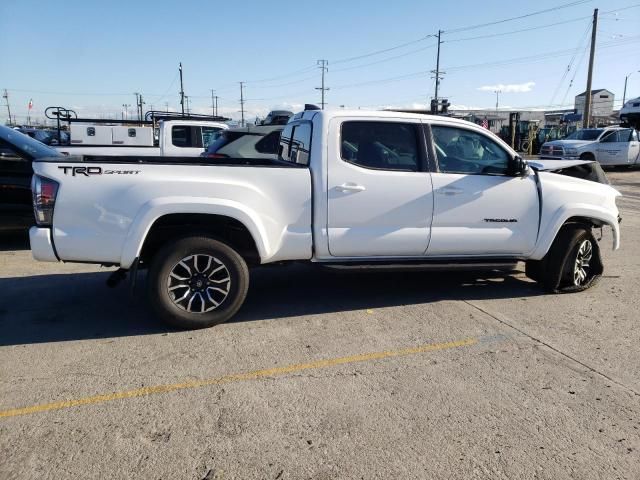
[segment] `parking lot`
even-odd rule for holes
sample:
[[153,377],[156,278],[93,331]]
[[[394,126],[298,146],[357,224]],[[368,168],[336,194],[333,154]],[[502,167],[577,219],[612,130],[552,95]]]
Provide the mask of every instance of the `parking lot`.
[[640,253],[640,171],[618,170],[607,174],[624,197],[618,201],[623,219],[621,251],[611,252],[611,235],[606,230],[602,245],[606,273],[598,286],[581,294],[547,295],[524,276],[522,265],[514,273],[352,273],[300,266],[262,268],[254,272],[247,302],[234,321],[205,331],[176,331],[162,326],[146,308],[142,282],[132,296],[126,283],[113,290],[104,286],[109,271],[94,266],[36,263],[20,237],[4,241],[0,259],[0,478],[153,478],[174,479],[484,478],[489,479],[640,478]]

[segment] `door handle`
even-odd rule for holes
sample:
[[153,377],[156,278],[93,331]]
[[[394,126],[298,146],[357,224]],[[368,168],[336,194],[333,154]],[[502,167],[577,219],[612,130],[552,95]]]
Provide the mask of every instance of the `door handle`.
[[364,186],[353,183],[344,183],[344,184],[337,186],[336,189],[344,192],[348,191],[352,191],[357,192],[366,190]]
[[438,194],[443,195],[451,196],[461,194],[463,193],[463,189],[452,187],[442,187],[444,188],[439,188],[437,191]]

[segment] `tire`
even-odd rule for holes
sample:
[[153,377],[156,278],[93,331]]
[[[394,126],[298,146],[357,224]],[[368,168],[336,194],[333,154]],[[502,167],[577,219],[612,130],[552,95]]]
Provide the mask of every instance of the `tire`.
[[163,246],[153,258],[150,266],[147,284],[149,301],[157,314],[169,325],[183,329],[193,329],[206,328],[225,322],[235,315],[245,300],[249,284],[249,273],[247,265],[243,258],[228,245],[212,238],[201,236],[178,239]]
[[591,153],[587,152],[580,155],[579,159],[582,160],[589,160],[594,161],[596,160],[595,156]]
[[537,270],[538,276],[537,281],[543,285],[546,290],[556,293],[569,293],[583,291],[597,284],[603,272],[603,267],[598,244],[592,234],[590,229],[580,225],[565,225],[559,232],[546,256],[539,262]]

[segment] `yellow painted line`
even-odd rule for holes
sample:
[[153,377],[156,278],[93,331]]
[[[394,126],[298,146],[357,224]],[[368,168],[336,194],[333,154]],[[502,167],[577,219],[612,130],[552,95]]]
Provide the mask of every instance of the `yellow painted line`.
[[86,397],[73,400],[62,401],[0,411],[0,418],[14,417],[48,411],[101,403],[124,399],[151,395],[201,387],[256,379],[266,377],[273,377],[306,370],[325,368],[340,365],[416,354],[421,353],[455,348],[473,345],[478,343],[478,339],[469,338],[463,340],[440,343],[433,343],[405,349],[367,353],[344,357],[334,358],[316,361],[222,376],[216,378],[153,386],[130,390]]

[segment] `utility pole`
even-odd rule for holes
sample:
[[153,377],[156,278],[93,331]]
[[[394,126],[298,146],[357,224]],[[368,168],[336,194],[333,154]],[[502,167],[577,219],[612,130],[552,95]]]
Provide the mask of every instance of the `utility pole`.
[[214,91],[215,90],[211,89],[211,98],[212,116],[216,117],[214,116],[216,115],[215,108],[215,98]]
[[128,120],[128,109],[130,106],[130,104],[122,104],[122,106],[124,109],[124,113],[125,117],[124,119]]
[[494,92],[496,95],[496,112],[498,112],[499,104],[499,94],[503,92],[500,90],[495,90]]
[[180,61],[179,65],[180,83],[180,101],[182,114],[184,117],[184,97],[183,78],[183,74],[182,65]]
[[169,111],[169,103],[167,102],[165,102],[165,106],[167,114]]
[[[632,72],[625,76],[624,88],[623,95],[622,105],[624,106],[626,99],[626,94],[628,78],[635,73],[640,73],[640,70],[636,72]],[[6,94],[6,89],[5,91],[5,96]],[[8,105],[8,100],[7,102],[7,107]]]
[[190,113],[190,100],[189,96],[185,95],[184,98],[185,99],[187,115],[191,114]]
[[218,104],[218,98],[220,98],[216,95],[215,97],[214,95],[215,101],[215,114],[213,115],[217,116],[219,115]]
[[440,46],[442,42],[441,39],[441,35],[442,31],[438,29],[437,42],[437,51],[436,70],[431,72],[435,74],[435,95],[436,105],[438,101],[439,86],[441,78],[440,65]]
[[143,99],[142,101],[142,94],[140,93],[136,93],[136,111],[138,114],[138,120],[142,122],[142,105],[146,104],[145,103]]
[[585,94],[583,128],[587,128],[590,126],[591,108],[592,84],[593,68],[594,64],[595,48],[597,30],[598,12],[597,7],[594,11],[593,18],[591,42],[589,62],[587,82],[587,86]]
[[[4,89],[4,92],[3,97],[5,100],[8,113],[8,124],[11,125],[12,123],[11,111],[10,110],[9,97],[7,89]],[[625,81],[625,85],[626,87],[626,83]]]
[[325,98],[325,92],[331,89],[325,87],[325,73],[328,72],[328,61],[323,59],[324,60],[317,60],[317,64],[321,70],[322,73],[321,78],[321,87],[314,88],[321,91],[321,107],[323,111],[326,105]]
[[243,90],[245,82],[241,81],[240,83],[239,81],[240,87],[240,92],[241,120],[241,126],[243,127],[245,126],[244,113],[244,105],[245,103]]

